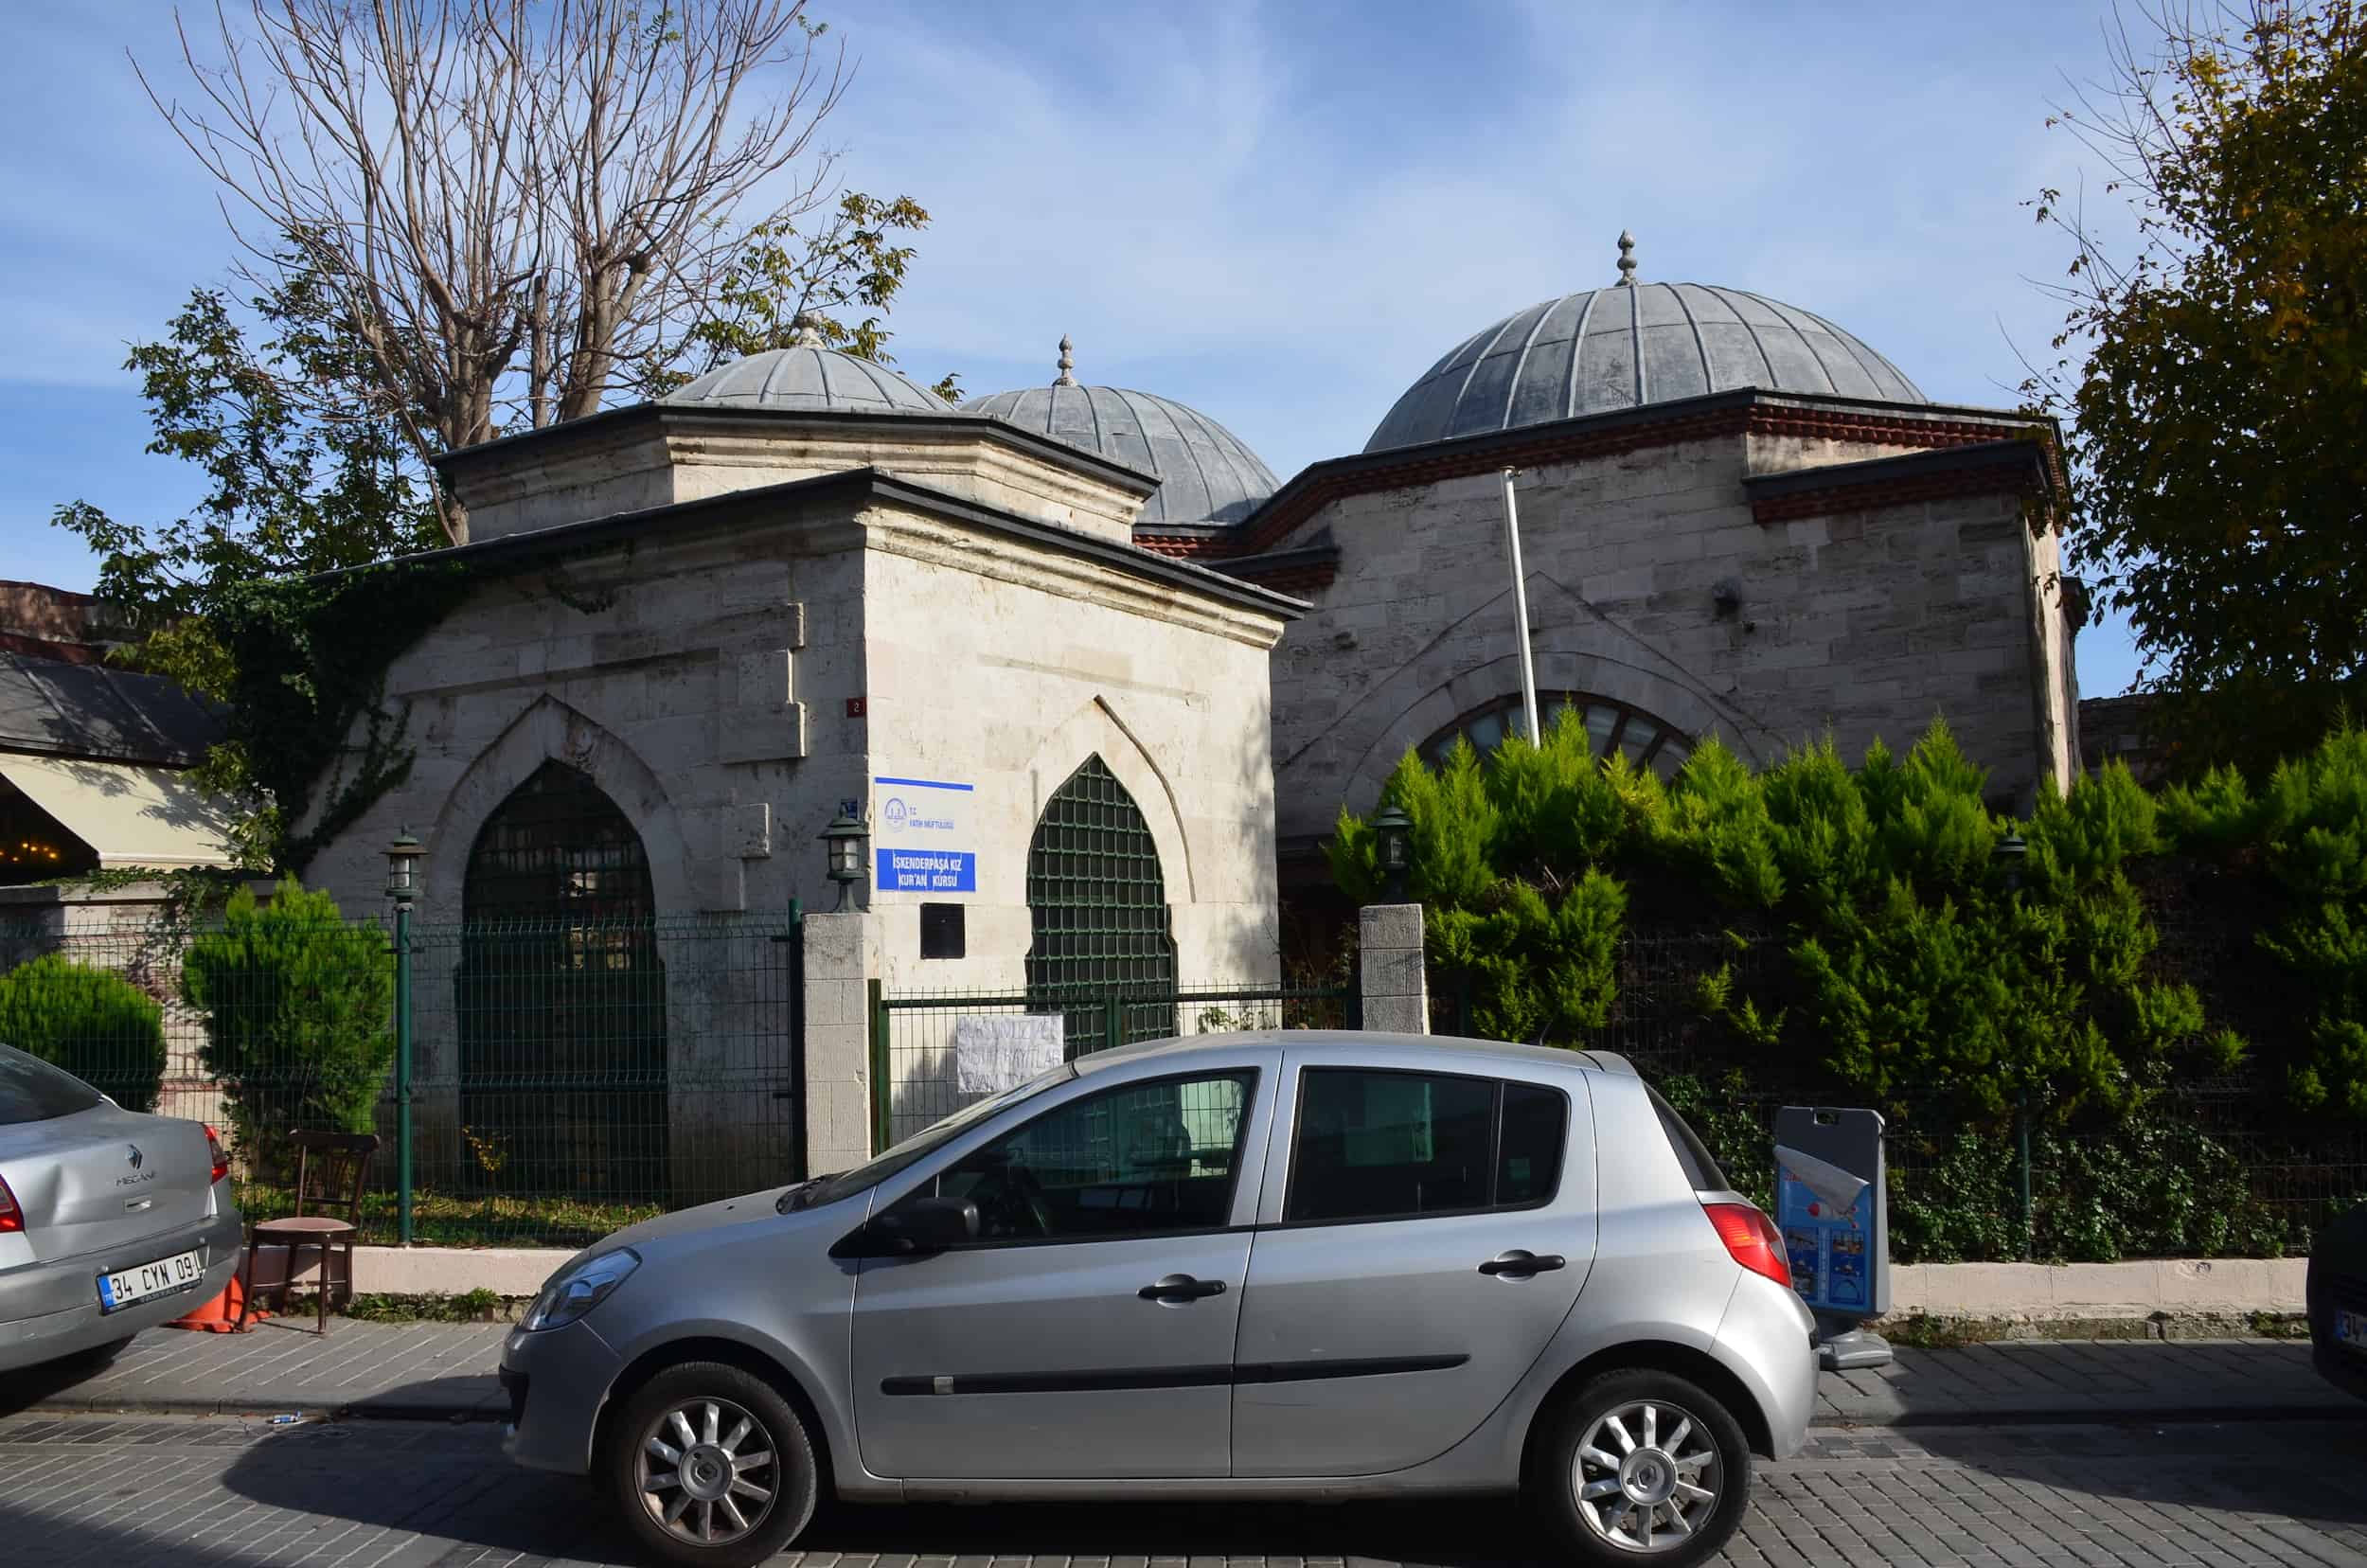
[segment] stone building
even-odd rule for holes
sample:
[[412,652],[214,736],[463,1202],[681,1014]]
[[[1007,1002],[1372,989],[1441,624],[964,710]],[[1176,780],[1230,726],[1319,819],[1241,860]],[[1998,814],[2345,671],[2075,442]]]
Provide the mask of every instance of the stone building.
[[[407,714],[410,771],[318,856],[307,875],[354,908],[376,902],[385,844],[406,826],[424,841],[422,927],[562,915],[581,924],[610,982],[574,1027],[543,1007],[504,1011],[495,973],[546,961],[472,938],[445,954],[454,1018],[420,1035],[424,1121],[477,1143],[483,1129],[530,1144],[574,1091],[635,1127],[585,1130],[577,1143],[666,1164],[677,1194],[779,1132],[750,1111],[752,1054],[785,1064],[775,968],[729,931],[833,901],[816,835],[842,811],[868,817],[879,850],[867,972],[891,989],[1026,994],[1051,1008],[1077,987],[1272,980],[1277,962],[1268,658],[1297,602],[1265,587],[1133,544],[1135,516],[1161,488],[1145,464],[948,405],[887,369],[807,345],[730,365],[665,398],[451,454],[442,474],[470,515],[470,543],[439,553],[482,581],[386,674],[386,710]],[[870,1133],[859,1019],[831,1018],[840,1050],[802,1062],[810,1164],[831,1169],[864,1153]],[[617,1065],[650,1090],[639,1113],[599,1089]],[[1173,1007],[1128,1014],[1127,1034],[1172,1033]],[[507,1080],[472,1106],[469,1083]]]
[[[1077,382],[1066,339],[1053,382],[950,407],[897,374],[808,343],[725,367],[664,399],[449,454],[442,476],[470,514],[470,543],[437,554],[477,574],[468,597],[388,671],[386,711],[406,717],[412,767],[308,868],[352,908],[376,900],[385,842],[406,826],[426,841],[424,925],[560,917],[582,935],[532,962],[605,978],[586,1010],[503,1007],[496,952],[474,937],[436,960],[452,1025],[422,1038],[422,1114],[455,1161],[491,1126],[565,1141],[578,1167],[623,1150],[691,1192],[706,1168],[774,1146],[745,1059],[798,1061],[810,1166],[829,1169],[874,1142],[864,1007],[838,987],[796,1048],[763,1038],[778,975],[756,949],[792,900],[829,907],[816,836],[841,812],[865,818],[875,850],[869,918],[812,963],[899,993],[1008,994],[1012,1010],[1061,1016],[1077,1049],[1077,988],[1272,981],[1285,889],[1321,883],[1320,842],[1342,805],[1366,810],[1403,751],[1497,741],[1520,722],[1504,473],[1514,471],[1537,679],[1547,706],[1578,705],[1599,745],[1669,775],[1712,734],[1760,764],[1828,733],[1852,754],[1878,736],[1901,744],[1945,715],[2010,806],[2076,767],[2076,681],[2057,552],[2058,452],[2051,426],[2012,413],[1935,404],[1869,346],[1810,312],[1732,289],[1637,282],[1624,236],[1618,282],[1532,306],[1463,339],[1388,410],[1362,453],[1318,463],[1284,484],[1221,424],[1166,398]],[[575,1126],[575,1082],[610,1071],[645,1087],[640,1128]],[[950,1074],[889,1066],[899,1117],[950,1109]],[[1124,1010],[1122,1034],[1168,1033],[1184,1021],[1157,1006]]]
[[1313,609],[1290,626],[1272,662],[1278,832],[1287,885],[1322,878],[1315,850],[1341,806],[1369,811],[1388,772],[1410,746],[1435,757],[1464,734],[1484,751],[1523,722],[1505,530],[1505,470],[1513,470],[1539,709],[1579,706],[1598,745],[1671,775],[1693,745],[1713,733],[1758,765],[1829,734],[1851,758],[1878,737],[1903,746],[1941,715],[1989,774],[1998,805],[2026,809],[2042,776],[2066,786],[2077,763],[2073,628],[2058,572],[2058,450],[2050,423],[2005,412],[1933,404],[1889,361],[1842,329],[1798,309],[1734,289],[1637,282],[1624,235],[1619,283],[1532,305],[1453,346],[1387,411],[1362,453],[1312,465],[1239,523],[1217,527],[1138,526],[1137,542],[1305,597]]

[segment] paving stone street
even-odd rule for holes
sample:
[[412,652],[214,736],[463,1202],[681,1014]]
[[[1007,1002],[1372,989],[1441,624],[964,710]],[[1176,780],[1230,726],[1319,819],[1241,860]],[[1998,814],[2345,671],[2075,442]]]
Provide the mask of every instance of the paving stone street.
[[[1819,1430],[1801,1457],[1762,1470],[1758,1502],[1725,1561],[1789,1565],[2367,1565],[2367,1419]],[[622,1562],[614,1530],[584,1482],[518,1473],[504,1461],[492,1425],[365,1420],[277,1426],[237,1417],[130,1417],[30,1412],[0,1418],[0,1560],[44,1566],[168,1564],[182,1568],[338,1563],[355,1568]],[[838,1509],[818,1522],[806,1552],[780,1559],[789,1568],[1312,1568],[1331,1563],[1515,1564],[1538,1559],[1541,1546],[1508,1506],[1477,1502],[1419,1506],[1103,1506]]]

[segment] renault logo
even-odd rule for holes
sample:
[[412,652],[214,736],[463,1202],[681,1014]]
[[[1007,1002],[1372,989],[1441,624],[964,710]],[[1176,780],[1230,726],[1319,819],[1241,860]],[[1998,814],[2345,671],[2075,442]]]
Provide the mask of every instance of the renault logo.
[[141,1168],[144,1163],[144,1155],[136,1145],[128,1145],[128,1164],[135,1171]]

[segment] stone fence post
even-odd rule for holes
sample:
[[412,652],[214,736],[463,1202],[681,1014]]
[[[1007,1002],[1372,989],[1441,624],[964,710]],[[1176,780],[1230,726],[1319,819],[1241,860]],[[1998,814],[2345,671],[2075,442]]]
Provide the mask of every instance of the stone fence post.
[[1361,951],[1360,976],[1362,1027],[1367,1030],[1409,1034],[1429,1033],[1429,1010],[1425,967],[1423,906],[1417,903],[1365,905],[1360,912]]
[[810,1175],[845,1170],[863,1163],[872,1155],[868,982],[876,971],[881,944],[876,916],[867,911],[805,915],[804,952],[806,981],[805,1039],[795,1046],[803,1052],[807,1171]]

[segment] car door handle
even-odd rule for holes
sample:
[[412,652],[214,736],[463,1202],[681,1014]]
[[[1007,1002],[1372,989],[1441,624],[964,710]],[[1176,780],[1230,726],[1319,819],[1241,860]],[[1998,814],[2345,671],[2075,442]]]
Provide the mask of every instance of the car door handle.
[[1137,1292],[1141,1299],[1157,1302],[1180,1302],[1223,1294],[1228,1287],[1223,1280],[1199,1280],[1190,1275],[1178,1274],[1165,1276],[1152,1284],[1144,1287]]
[[1538,1274],[1560,1270],[1566,1266],[1566,1260],[1561,1255],[1537,1255],[1516,1248],[1478,1265],[1482,1274],[1519,1278],[1530,1277]]

